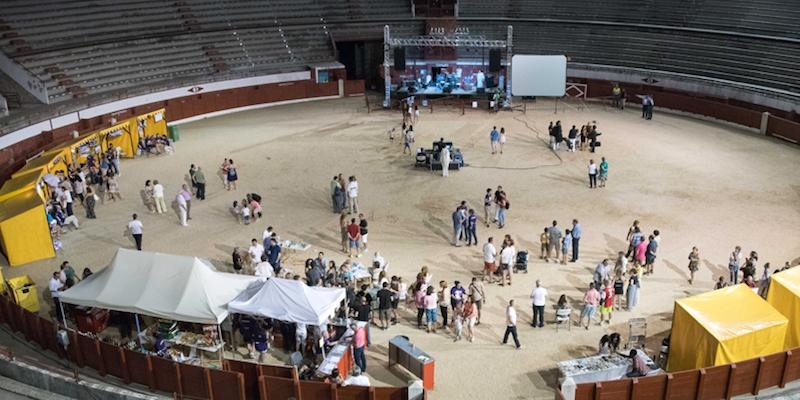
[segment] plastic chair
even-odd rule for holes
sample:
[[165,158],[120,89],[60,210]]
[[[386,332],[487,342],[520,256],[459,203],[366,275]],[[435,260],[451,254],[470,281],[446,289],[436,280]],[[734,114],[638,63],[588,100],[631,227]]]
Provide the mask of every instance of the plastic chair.
[[646,334],[647,322],[645,318],[633,318],[628,320],[629,330],[629,336],[628,341],[625,346],[626,349],[630,349],[637,348],[643,349],[646,344]]
[[570,307],[565,309],[557,309],[556,312],[555,323],[557,332],[559,327],[562,323],[566,323],[569,331],[571,331],[572,321],[571,317],[572,311]]

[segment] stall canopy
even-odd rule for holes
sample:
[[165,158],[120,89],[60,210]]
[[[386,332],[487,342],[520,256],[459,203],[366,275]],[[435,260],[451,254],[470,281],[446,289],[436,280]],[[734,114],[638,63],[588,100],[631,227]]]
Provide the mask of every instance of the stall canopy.
[[800,267],[795,267],[773,275],[772,274],[767,300],[771,305],[785,316],[789,321],[786,337],[785,348],[790,349],[800,347]]
[[788,323],[787,319],[745,285],[742,284],[675,301],[668,364],[668,372],[687,370],[731,363],[782,351]]
[[45,212],[45,208],[40,196],[34,187],[29,189],[10,198],[3,200],[0,209],[0,245],[11,266],[17,266],[42,259],[54,257],[55,253]]
[[219,324],[228,316],[227,304],[258,278],[219,272],[207,261],[193,257],[123,249],[119,249],[110,265],[62,293],[61,300],[66,303],[154,316],[166,319],[205,324]]
[[233,313],[254,315],[310,325],[321,325],[331,317],[341,301],[345,299],[345,290],[340,288],[309,287],[301,281],[273,278],[261,283],[254,284],[228,304],[228,310]]

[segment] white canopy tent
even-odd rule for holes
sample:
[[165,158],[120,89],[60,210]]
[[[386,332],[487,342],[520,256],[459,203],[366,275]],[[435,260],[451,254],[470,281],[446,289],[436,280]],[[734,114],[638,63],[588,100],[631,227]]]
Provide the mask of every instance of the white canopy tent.
[[317,326],[322,325],[333,315],[340,302],[345,299],[345,290],[341,288],[310,287],[301,281],[272,278],[263,282],[255,283],[228,304],[228,310],[233,313],[237,313],[261,316],[280,320]]
[[227,304],[255,281],[255,277],[218,272],[208,261],[193,257],[124,249],[120,248],[109,266],[61,293],[61,301],[66,303],[153,316],[165,319],[204,324],[220,324],[228,315]]

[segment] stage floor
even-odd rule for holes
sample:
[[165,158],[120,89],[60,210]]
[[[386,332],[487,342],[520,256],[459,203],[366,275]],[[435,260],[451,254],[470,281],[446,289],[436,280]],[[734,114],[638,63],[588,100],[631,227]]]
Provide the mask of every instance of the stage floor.
[[488,89],[482,94],[478,94],[477,90],[467,90],[460,88],[456,88],[449,92],[446,92],[442,89],[435,86],[433,86],[423,89],[419,89],[409,94],[408,88],[404,87],[396,90],[396,93],[402,96],[414,95],[437,96],[449,95],[460,96],[480,96],[489,95],[495,88]]

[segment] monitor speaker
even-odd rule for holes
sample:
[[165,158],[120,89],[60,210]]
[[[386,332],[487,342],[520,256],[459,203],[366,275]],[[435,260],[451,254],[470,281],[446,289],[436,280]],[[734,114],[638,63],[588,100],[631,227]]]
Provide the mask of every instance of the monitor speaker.
[[489,53],[489,72],[499,72],[501,67],[501,51],[498,49],[491,49]]
[[400,47],[394,49],[394,70],[406,70],[405,48]]

